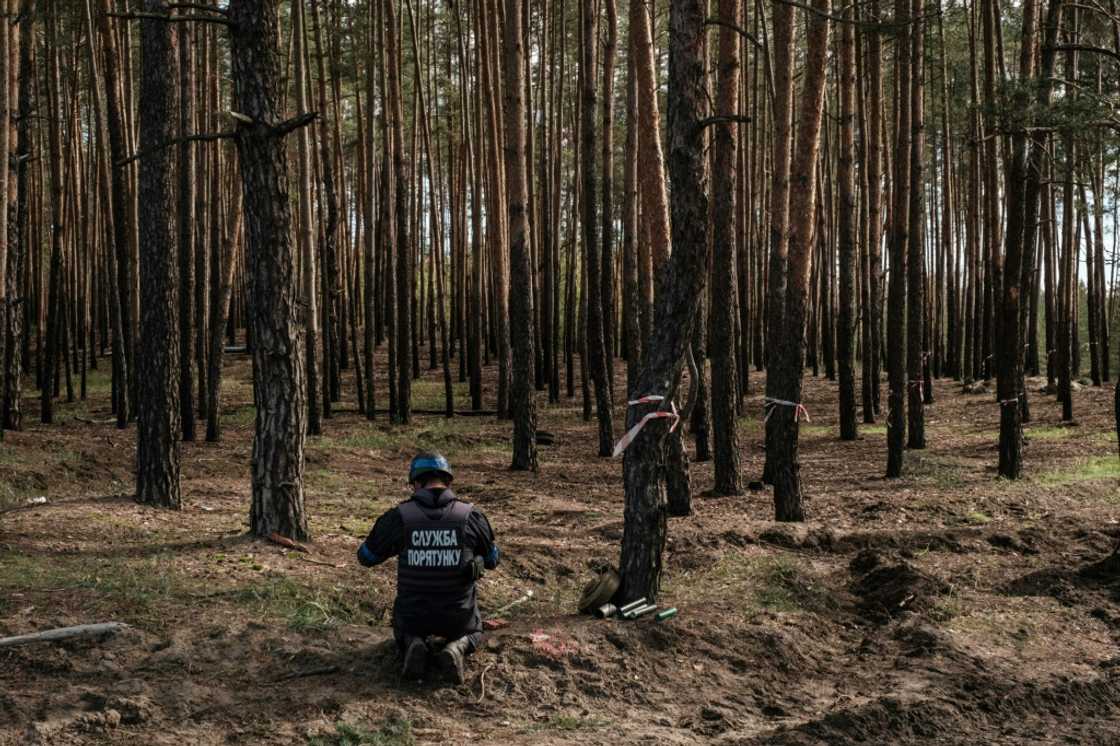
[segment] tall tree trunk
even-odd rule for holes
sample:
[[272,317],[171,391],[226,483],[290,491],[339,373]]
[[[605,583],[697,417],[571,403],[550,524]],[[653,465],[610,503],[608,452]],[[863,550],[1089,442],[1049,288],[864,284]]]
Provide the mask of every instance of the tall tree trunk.
[[[194,204],[195,169],[194,146],[184,139],[179,143],[177,168],[178,186],[177,218],[178,239],[179,404],[183,441],[194,441],[196,427],[192,361],[191,357],[194,314],[193,304],[195,297],[194,282],[205,283],[205,277],[195,277],[194,254],[194,229],[195,225]],[[192,31],[190,23],[179,23],[175,29],[178,33],[178,136],[184,138],[193,132],[194,82],[192,67]]]
[[[784,332],[784,310],[788,263],[790,211],[789,205],[790,177],[790,162],[793,144],[793,86],[794,30],[793,7],[782,0],[772,0],[773,47],[772,61],[775,83],[773,120],[770,198],[769,262],[766,305],[766,360],[768,371],[775,360],[773,355],[777,342]],[[766,457],[762,481],[772,484],[774,479],[775,457],[777,452],[775,422],[766,419]],[[775,376],[767,374],[766,398],[778,398],[778,382]]]
[[281,66],[277,46],[279,18],[274,0],[230,0],[228,15],[231,26],[232,70],[236,110],[252,121],[240,125],[237,138],[246,219],[249,274],[251,279],[253,342],[256,418],[252,462],[252,502],[249,527],[256,535],[267,536],[274,532],[300,541],[309,537],[307,518],[304,509],[303,469],[307,418],[307,390],[304,380],[306,357],[292,239],[287,156],[281,124]]
[[[907,447],[913,449],[925,449],[924,400],[924,372],[928,348],[925,344],[925,289],[924,128],[924,28],[922,0],[914,0],[912,12],[910,73],[911,77],[910,101],[911,151],[909,205],[902,206],[909,211],[909,235],[907,269],[907,301],[908,309],[906,355],[907,359],[908,425]],[[904,105],[904,94],[900,99],[900,105]]]
[[[715,159],[712,171],[712,193],[715,199],[713,212],[712,237],[714,264],[712,273],[711,406],[714,447],[714,493],[718,495],[735,495],[741,492],[736,400],[737,378],[735,319],[737,308],[734,300],[738,297],[735,192],[737,145],[737,125],[732,123],[715,124],[714,139]],[[719,31],[719,56],[715,114],[734,115],[738,113],[739,76],[739,35],[733,28],[740,25],[740,0],[719,0],[718,17],[722,25]]]
[[[710,247],[706,231],[708,208],[703,183],[703,139],[699,124],[705,96],[703,54],[705,4],[699,0],[679,0],[670,5],[669,170],[674,187],[672,195],[672,225],[674,249],[663,274],[655,306],[653,332],[636,390],[646,395],[665,396],[664,400],[629,407],[626,425],[631,428],[673,398],[705,283]],[[664,442],[671,419],[658,417],[641,429],[625,454],[623,470],[625,489],[625,520],[620,563],[622,581],[618,596],[624,603],[643,597],[654,601],[659,590],[667,522],[664,477]]]
[[909,243],[911,130],[909,93],[911,89],[911,41],[909,0],[895,0],[895,22],[899,28],[896,38],[896,139],[893,186],[893,221],[890,238],[890,266],[887,333],[888,347],[889,408],[887,429],[888,457],[886,476],[893,479],[901,476],[903,464],[903,448],[906,426],[907,361],[904,348],[907,298],[907,252]]
[[600,239],[596,210],[596,171],[595,128],[596,94],[595,55],[597,21],[593,8],[585,3],[581,5],[582,28],[580,77],[582,102],[581,109],[581,168],[583,195],[581,202],[582,212],[584,263],[587,280],[585,332],[589,375],[595,389],[596,411],[599,427],[599,456],[604,457],[611,455],[613,444],[611,393],[606,358],[609,353],[605,346],[603,304],[599,243]]
[[[319,435],[322,429],[321,416],[319,361],[318,354],[320,330],[319,321],[317,275],[317,259],[314,240],[312,208],[312,180],[310,130],[302,127],[296,134],[298,146],[297,177],[299,184],[299,212],[298,251],[301,258],[301,290],[303,297],[306,335],[305,364],[307,391],[307,430],[310,435]],[[309,110],[307,33],[304,0],[295,0],[292,10],[293,58],[293,76],[295,83],[295,107],[300,114]],[[246,210],[249,206],[248,196],[245,198]]]
[[[522,0],[506,0],[504,67],[505,159],[508,184],[508,217],[511,274],[516,277],[526,279],[532,276],[529,242],[527,172],[525,135],[524,66]],[[537,470],[536,433],[536,416],[533,385],[534,365],[533,297],[523,286],[509,295],[510,325],[513,359],[511,386],[511,414],[513,421],[513,450],[511,468],[515,470]]]
[[384,7],[384,20],[386,27],[387,114],[392,142],[392,168],[395,197],[394,212],[395,223],[394,248],[395,253],[397,401],[395,422],[406,425],[411,421],[412,341],[412,315],[411,304],[413,277],[413,249],[410,237],[410,208],[409,167],[406,163],[404,154],[399,32],[394,0],[386,0]]
[[[838,196],[839,309],[837,332],[837,347],[839,370],[839,407],[840,437],[844,440],[854,440],[857,435],[855,378],[853,362],[855,339],[856,209],[853,164],[855,153],[854,127],[855,111],[855,67],[854,30],[851,22],[841,23],[839,42],[839,69],[838,76],[840,107],[839,161],[837,170]],[[854,10],[845,10],[845,16],[848,21],[854,21]]]
[[[63,157],[60,128],[61,104],[59,64],[58,23],[58,0],[50,0],[47,15],[48,95],[48,129],[51,194],[51,244],[45,344],[46,348],[45,363],[42,367],[40,420],[45,424],[53,423],[54,398],[57,384],[60,355],[65,359],[65,349],[60,338],[65,330],[64,311],[64,244],[62,166]],[[39,356],[43,355],[43,346],[38,344]]]
[[601,267],[600,273],[604,361],[608,388],[613,391],[614,375],[616,303],[614,289],[615,283],[614,240],[614,180],[613,128],[614,120],[614,76],[618,31],[617,14],[615,0],[603,0],[607,17],[607,31],[603,50],[602,71],[603,81],[602,104],[602,160],[601,211],[602,228]]
[[[1022,268],[1027,235],[1025,221],[1032,212],[1028,206],[1027,133],[1021,129],[1012,132],[1010,158],[1006,168],[1006,220],[1003,282],[997,347],[997,397],[1000,408],[999,469],[1000,476],[1012,479],[1020,477],[1023,440],[1019,390],[1023,364],[1021,312]],[[1034,74],[1036,19],[1036,0],[1024,0],[1020,65],[1020,81],[1030,80]],[[1029,90],[1022,88],[1013,95],[1013,105],[1024,108],[1030,105]]]
[[[3,332],[6,337],[4,368],[3,408],[0,414],[0,427],[15,430],[22,429],[22,375],[25,362],[24,347],[28,338],[27,329],[24,319],[30,304],[31,287],[24,280],[27,263],[27,247],[31,233],[29,220],[30,180],[28,165],[33,146],[31,141],[32,89],[35,72],[32,65],[34,16],[27,11],[27,0],[23,0],[19,23],[18,121],[15,157],[12,162],[16,170],[15,220],[9,221],[9,247],[7,257],[6,296],[9,300],[5,307],[6,321]],[[23,302],[18,305],[13,302],[18,298]],[[116,354],[118,346],[115,341],[113,350]]]
[[344,334],[340,333],[342,293],[338,255],[339,203],[335,181],[332,135],[334,130],[328,118],[328,104],[326,90],[325,52],[322,40],[322,21],[317,0],[311,0],[312,19],[314,23],[315,53],[318,78],[317,85],[320,122],[319,153],[322,176],[323,217],[320,235],[323,265],[321,269],[323,338],[323,373],[325,378],[322,394],[324,418],[332,418],[332,403],[340,398],[340,347]]
[[[882,319],[882,208],[881,190],[882,170],[881,150],[883,130],[882,121],[882,85],[881,36],[873,25],[866,29],[867,39],[868,100],[867,111],[867,185],[868,221],[869,289],[870,303],[865,312],[869,315],[871,348],[864,353],[870,356],[870,393],[874,415],[879,413],[881,403]],[[873,20],[878,20],[880,12],[879,0],[871,0],[870,12]],[[865,411],[864,422],[873,422],[874,418]]]
[[[637,83],[639,156],[638,161],[642,221],[649,239],[651,259],[654,271],[661,277],[661,270],[669,256],[670,232],[669,209],[665,175],[665,162],[661,143],[659,101],[649,7],[645,0],[629,0],[629,18],[630,52],[634,60]],[[651,285],[646,302],[652,313],[653,289]]]
[[817,207],[816,174],[824,100],[829,27],[825,16],[829,9],[829,0],[812,0],[815,12],[808,14],[803,88],[798,115],[797,147],[791,165],[789,214],[798,218],[790,221],[786,295],[781,336],[774,340],[768,382],[774,380],[767,424],[772,428],[774,452],[772,459],[775,511],[776,521],[799,521],[805,519],[798,455],[798,442],[805,346],[805,324]]
[[[139,201],[141,240],[140,282],[142,314],[139,322],[144,346],[138,357],[137,470],[136,501],[179,509],[181,505],[180,478],[179,342],[177,320],[176,244],[171,222],[175,212],[175,194],[171,175],[172,151],[164,145],[173,137],[176,106],[175,84],[177,63],[170,22],[144,17],[140,23],[141,52],[139,149],[141,153],[139,189],[143,196]],[[168,14],[165,0],[145,0],[143,7],[147,13]]]

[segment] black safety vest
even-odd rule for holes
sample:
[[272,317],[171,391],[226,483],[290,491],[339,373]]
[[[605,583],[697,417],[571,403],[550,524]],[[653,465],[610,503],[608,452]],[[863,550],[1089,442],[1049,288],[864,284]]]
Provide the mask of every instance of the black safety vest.
[[473,550],[466,545],[466,523],[473,509],[471,504],[455,500],[443,508],[438,517],[430,518],[416,501],[408,501],[398,506],[405,535],[404,546],[398,558],[398,594],[445,594],[468,593],[474,581],[468,569],[473,558]]

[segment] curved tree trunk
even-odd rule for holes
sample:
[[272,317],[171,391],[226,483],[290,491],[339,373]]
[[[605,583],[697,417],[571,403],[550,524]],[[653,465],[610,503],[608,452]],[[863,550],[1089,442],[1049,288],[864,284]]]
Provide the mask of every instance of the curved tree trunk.
[[[701,189],[703,174],[703,139],[698,124],[705,104],[703,52],[705,5],[701,0],[677,0],[670,5],[670,55],[669,106],[670,138],[669,171],[674,186],[672,204],[673,251],[663,275],[655,306],[654,331],[636,389],[642,393],[673,397],[707,277],[709,243],[706,231],[708,210],[706,193]],[[652,601],[658,597],[666,532],[665,465],[664,443],[670,419],[658,418],[644,426],[626,452],[623,467],[625,490],[625,522],[620,561],[622,582],[617,598],[626,603],[644,596]],[[654,403],[633,406],[628,409],[627,426],[632,427],[658,405]]]

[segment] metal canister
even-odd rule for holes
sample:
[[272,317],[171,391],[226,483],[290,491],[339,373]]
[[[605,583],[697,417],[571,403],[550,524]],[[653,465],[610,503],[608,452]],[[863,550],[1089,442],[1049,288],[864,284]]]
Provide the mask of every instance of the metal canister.
[[614,616],[618,613],[618,609],[613,604],[607,603],[597,608],[594,615],[598,618],[603,619],[609,618]]
[[628,619],[636,619],[648,613],[653,611],[657,608],[655,604],[647,604],[631,610],[628,614]]
[[633,610],[646,605],[646,598],[644,597],[623,606],[618,609],[619,613],[624,616]]
[[670,607],[656,614],[655,619],[659,622],[675,617],[678,613],[677,607]]

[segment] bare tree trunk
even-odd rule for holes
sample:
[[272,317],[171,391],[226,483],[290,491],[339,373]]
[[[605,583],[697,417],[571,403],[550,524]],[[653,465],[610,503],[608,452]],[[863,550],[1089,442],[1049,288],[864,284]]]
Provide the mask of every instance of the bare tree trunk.
[[[793,64],[795,35],[792,6],[781,0],[772,0],[773,43],[772,64],[775,80],[770,197],[769,268],[767,281],[766,340],[767,368],[774,364],[777,342],[784,333],[784,308],[786,292],[790,212],[789,201],[790,162],[793,144]],[[777,422],[766,419],[766,457],[763,476],[763,482],[773,483],[777,446],[775,442]],[[766,397],[779,399],[777,377],[767,374]]]
[[[669,210],[665,176],[666,172],[660,136],[660,117],[650,16],[646,0],[629,0],[629,18],[630,52],[634,60],[637,83],[639,138],[638,178],[641,192],[641,216],[649,239],[651,259],[654,271],[659,275],[669,256],[670,233]],[[653,293],[651,286],[648,301],[652,312]]]
[[[5,306],[6,323],[3,332],[6,337],[4,368],[3,410],[0,414],[0,428],[18,430],[22,429],[22,375],[25,362],[24,347],[28,337],[24,318],[30,303],[31,288],[24,280],[28,244],[31,231],[29,217],[30,187],[28,164],[32,151],[31,131],[33,71],[32,58],[34,44],[33,31],[33,17],[25,5],[21,9],[19,25],[18,122],[15,159],[12,161],[16,170],[15,221],[9,219],[9,248],[6,260],[6,296],[9,300]],[[119,345],[114,342],[115,360]]]
[[[194,441],[196,426],[193,379],[193,369],[191,357],[195,291],[194,282],[205,283],[205,277],[195,277],[194,254],[194,203],[195,169],[194,146],[184,139],[179,143],[177,168],[178,186],[178,212],[177,217],[178,243],[179,401],[182,436],[183,441]],[[194,80],[192,68],[192,31],[190,23],[178,23],[175,30],[178,34],[178,136],[184,138],[193,132]]]
[[[654,334],[635,390],[648,395],[665,396],[664,401],[632,406],[628,409],[627,426],[631,428],[656,409],[673,398],[705,283],[710,248],[706,231],[708,211],[706,195],[701,188],[703,176],[703,137],[698,125],[704,105],[703,43],[705,8],[701,0],[679,0],[670,5],[670,78],[669,82],[670,176],[674,185],[672,207],[673,252],[665,268],[655,306]],[[626,497],[620,565],[622,580],[619,597],[624,603],[643,597],[654,601],[659,590],[667,522],[664,477],[664,441],[670,420],[658,418],[643,427],[626,452],[623,467]]]
[[614,77],[618,30],[617,15],[615,0],[603,0],[607,18],[607,32],[603,49],[602,72],[603,80],[602,103],[602,160],[601,210],[602,228],[601,265],[600,273],[604,361],[608,388],[613,391],[614,377],[616,303],[615,299],[614,224],[613,194],[614,190],[613,128],[614,118]]
[[791,165],[789,214],[798,218],[789,224],[789,252],[783,326],[780,337],[774,340],[767,384],[774,380],[773,392],[770,396],[768,425],[772,427],[774,452],[771,458],[776,521],[800,521],[804,519],[803,499],[798,460],[798,442],[805,346],[804,340],[817,204],[815,185],[826,77],[826,62],[828,47],[828,20],[819,14],[829,11],[829,0],[814,0],[813,7],[818,13],[810,13],[807,19],[806,56],[798,122],[797,148]]
[[[301,258],[301,290],[303,297],[306,337],[305,364],[307,389],[307,432],[313,436],[321,433],[320,385],[318,355],[319,341],[319,319],[317,277],[318,273],[312,221],[312,183],[310,130],[302,127],[296,134],[298,146],[297,177],[299,184],[299,210],[298,251]],[[295,0],[292,9],[293,58],[293,76],[295,83],[295,107],[301,114],[309,108],[306,15],[303,0]],[[250,210],[248,194],[244,205]]]
[[[925,449],[924,401],[924,374],[927,351],[925,344],[925,289],[924,128],[924,28],[922,0],[914,0],[912,12],[910,75],[911,79],[910,99],[911,151],[909,205],[902,206],[909,211],[909,224],[907,274],[907,301],[908,309],[906,355],[907,359],[908,425],[907,447],[911,449]],[[904,93],[899,100],[900,105],[904,105]]]
[[[508,183],[508,199],[510,267],[513,276],[526,280],[532,276],[529,243],[526,136],[525,128],[523,20],[521,0],[506,0],[506,13],[504,33],[505,160]],[[536,415],[533,384],[534,366],[533,297],[523,286],[509,295],[510,329],[513,358],[511,386],[511,414],[513,421],[513,450],[511,468],[515,470],[537,470],[536,433]]]
[[[138,356],[137,471],[136,501],[179,509],[181,505],[180,482],[179,361],[179,329],[177,325],[176,245],[171,223],[175,212],[175,195],[171,174],[172,152],[163,145],[172,138],[176,99],[174,85],[177,63],[170,22],[143,17],[141,24],[140,129],[140,181],[139,220],[141,235],[140,289],[143,312],[139,321],[144,347]],[[149,13],[165,14],[169,11],[164,0],[145,0],[143,7]]]
[[412,345],[412,314],[411,310],[413,254],[409,222],[409,171],[403,151],[403,125],[400,62],[399,27],[393,0],[384,2],[384,19],[386,30],[387,113],[392,140],[395,224],[394,247],[396,258],[395,276],[396,292],[396,321],[397,403],[395,422],[407,425],[411,419],[411,397],[412,363],[410,352]]
[[[855,153],[854,126],[856,72],[853,23],[841,23],[840,28],[838,81],[839,85],[840,113],[839,159],[837,172],[838,196],[839,309],[837,335],[837,347],[839,370],[839,407],[840,437],[844,440],[854,440],[857,436],[855,377],[853,361],[855,341],[856,207],[853,168]],[[854,20],[854,10],[845,10],[845,17],[850,21]]]
[[231,25],[232,69],[237,111],[253,121],[239,127],[237,140],[241,169],[251,287],[256,420],[252,462],[252,503],[249,523],[254,534],[267,536],[274,532],[300,541],[309,538],[304,504],[303,477],[308,392],[304,380],[306,356],[291,230],[291,210],[288,192],[288,162],[281,124],[281,69],[277,46],[278,24],[277,4],[271,0],[230,0],[228,15]]
[[587,281],[585,332],[589,375],[595,389],[596,411],[599,427],[599,456],[604,457],[611,455],[613,445],[613,434],[611,392],[606,358],[610,351],[605,347],[604,328],[607,322],[604,315],[599,245],[600,238],[595,205],[596,184],[595,120],[596,100],[595,50],[597,21],[592,7],[585,3],[581,7],[582,26],[580,75],[582,103],[581,110],[581,169],[583,192],[581,203],[582,211],[584,262]]
[[[737,375],[735,320],[737,309],[734,299],[738,297],[735,192],[738,124],[724,123],[715,126],[714,136],[715,158],[712,174],[712,192],[714,199],[712,244],[714,255],[712,276],[711,403],[714,449],[714,493],[718,495],[736,495],[742,492],[740,472],[736,399]],[[738,113],[739,97],[739,34],[732,28],[740,25],[740,0],[719,0],[718,19],[725,24],[719,31],[719,54],[716,108],[716,115],[733,115]]]

